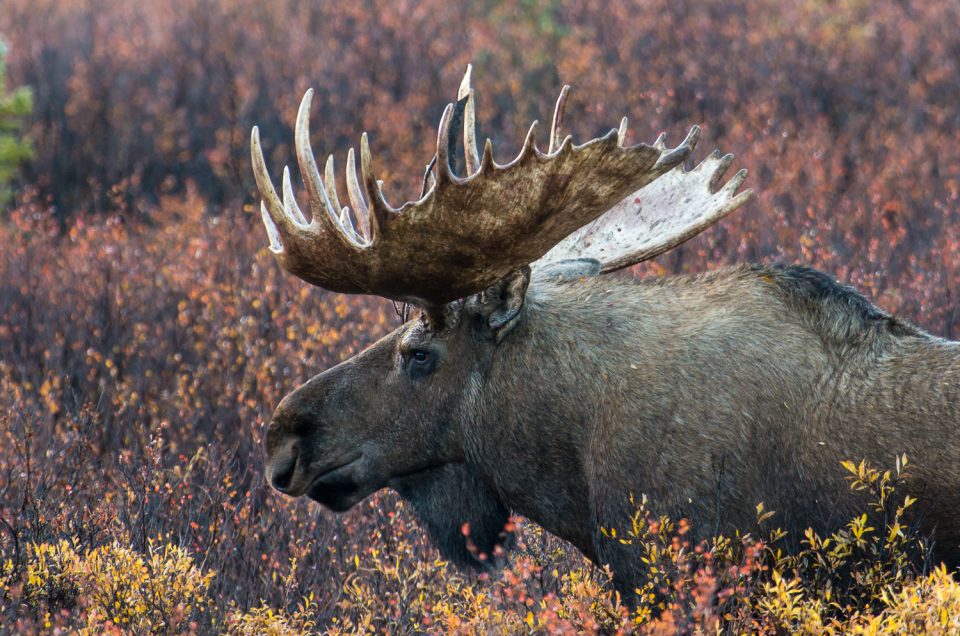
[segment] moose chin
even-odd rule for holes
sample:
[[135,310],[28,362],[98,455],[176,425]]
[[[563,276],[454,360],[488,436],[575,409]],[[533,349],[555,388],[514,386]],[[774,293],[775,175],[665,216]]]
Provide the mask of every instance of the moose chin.
[[545,150],[538,148],[534,123],[517,158],[498,165],[490,141],[478,152],[469,68],[456,101],[445,109],[420,199],[394,209],[383,196],[365,134],[361,141],[359,178],[351,149],[346,172],[348,206],[340,204],[331,156],[321,177],[309,143],[310,92],[303,98],[296,125],[296,151],[312,219],[298,207],[287,170],[278,196],[268,174],[256,128],[252,135],[252,156],[270,247],[283,267],[311,284],[337,292],[375,295],[419,306],[419,315],[352,358],[306,382],[278,404],[267,433],[268,479],[277,490],[295,497],[306,495],[335,511],[345,510],[385,486],[407,499],[444,556],[462,564],[489,568],[497,546],[509,546],[508,517],[521,514],[570,542],[597,564],[610,564],[618,588],[631,591],[644,575],[637,554],[600,531],[628,520],[632,495],[646,494],[654,510],[688,518],[698,536],[754,525],[758,501],[777,511],[784,526],[828,525],[847,511],[840,462],[852,458],[885,463],[906,452],[928,505],[921,523],[935,539],[935,557],[955,566],[960,550],[960,344],[937,338],[875,307],[855,291],[803,266],[747,265],[697,276],[638,280],[608,274],[663,253],[702,231],[748,201],[743,171],[721,183],[732,157],[713,154],[689,171],[684,168],[699,137],[696,126],[679,146],[627,144],[627,120],[609,134],[577,146],[561,131],[567,88],[560,93]]

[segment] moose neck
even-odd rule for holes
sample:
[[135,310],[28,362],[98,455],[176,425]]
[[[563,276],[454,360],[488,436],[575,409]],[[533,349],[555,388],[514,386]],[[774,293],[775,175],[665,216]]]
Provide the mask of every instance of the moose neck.
[[606,319],[590,309],[589,291],[581,297],[548,284],[529,292],[522,319],[511,334],[496,348],[483,373],[483,387],[477,397],[480,403],[470,410],[475,420],[464,427],[466,460],[478,466],[513,511],[533,519],[549,531],[571,542],[589,557],[595,557],[594,516],[590,509],[592,472],[591,457],[594,427],[603,424],[605,405],[616,385],[604,366],[604,355],[624,336],[616,329],[602,328]]

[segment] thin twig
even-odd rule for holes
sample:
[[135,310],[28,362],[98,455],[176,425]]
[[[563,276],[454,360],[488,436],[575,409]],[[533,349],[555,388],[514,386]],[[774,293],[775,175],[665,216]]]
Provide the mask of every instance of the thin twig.
[[401,322],[401,324],[405,323],[409,320],[410,310],[410,304],[404,302],[392,301],[393,306],[396,314],[399,318]]

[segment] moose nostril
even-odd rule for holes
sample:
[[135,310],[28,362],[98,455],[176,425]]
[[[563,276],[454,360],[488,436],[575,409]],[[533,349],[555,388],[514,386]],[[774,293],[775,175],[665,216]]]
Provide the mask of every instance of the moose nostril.
[[292,481],[296,467],[298,455],[298,450],[295,445],[290,456],[274,464],[271,474],[271,482],[274,488],[282,492],[287,492]]

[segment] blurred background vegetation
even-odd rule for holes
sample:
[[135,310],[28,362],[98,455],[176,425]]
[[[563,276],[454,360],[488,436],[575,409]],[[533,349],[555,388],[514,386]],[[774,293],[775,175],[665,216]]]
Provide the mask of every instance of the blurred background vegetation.
[[20,87],[12,91],[7,91],[5,58],[7,51],[7,45],[0,39],[0,206],[5,205],[12,195],[8,185],[14,175],[17,168],[33,156],[32,147],[22,136],[23,119],[31,113],[33,102],[32,93],[29,87]]
[[[397,324],[392,307],[384,301],[325,293],[282,273],[266,248],[249,161],[249,128],[259,124],[273,174],[294,158],[292,125],[302,92],[315,88],[312,130],[317,156],[334,153],[340,166],[363,130],[370,132],[377,169],[393,202],[416,194],[443,106],[453,99],[465,66],[473,62],[481,136],[492,136],[502,162],[518,150],[531,119],[547,121],[561,84],[573,85],[566,121],[579,142],[607,130],[629,115],[632,141],[651,141],[663,130],[676,143],[694,122],[704,127],[699,158],[714,148],[735,153],[757,195],[748,207],[682,247],[633,270],[639,276],[691,273],[752,260],[804,262],[855,285],[884,307],[946,338],[960,335],[960,8],[955,0],[583,0],[264,2],[253,0],[2,0],[0,34],[8,44],[0,89],[0,418],[0,631],[27,633],[58,625],[101,632],[111,623],[141,632],[287,629],[475,630],[627,629],[631,624],[580,557],[521,522],[522,548],[503,575],[479,578],[446,570],[394,496],[382,494],[340,517],[272,493],[262,480],[262,426],[281,397],[303,380],[353,354]],[[730,588],[750,601],[730,615],[745,629],[782,628],[792,616],[781,604],[758,610],[764,573],[750,587],[715,578],[709,594],[689,594],[676,613],[709,629],[725,617],[715,612],[717,591]],[[119,569],[139,573],[109,599],[81,594]],[[179,594],[173,619],[158,598],[172,588]],[[773,597],[792,599],[786,575]]]

